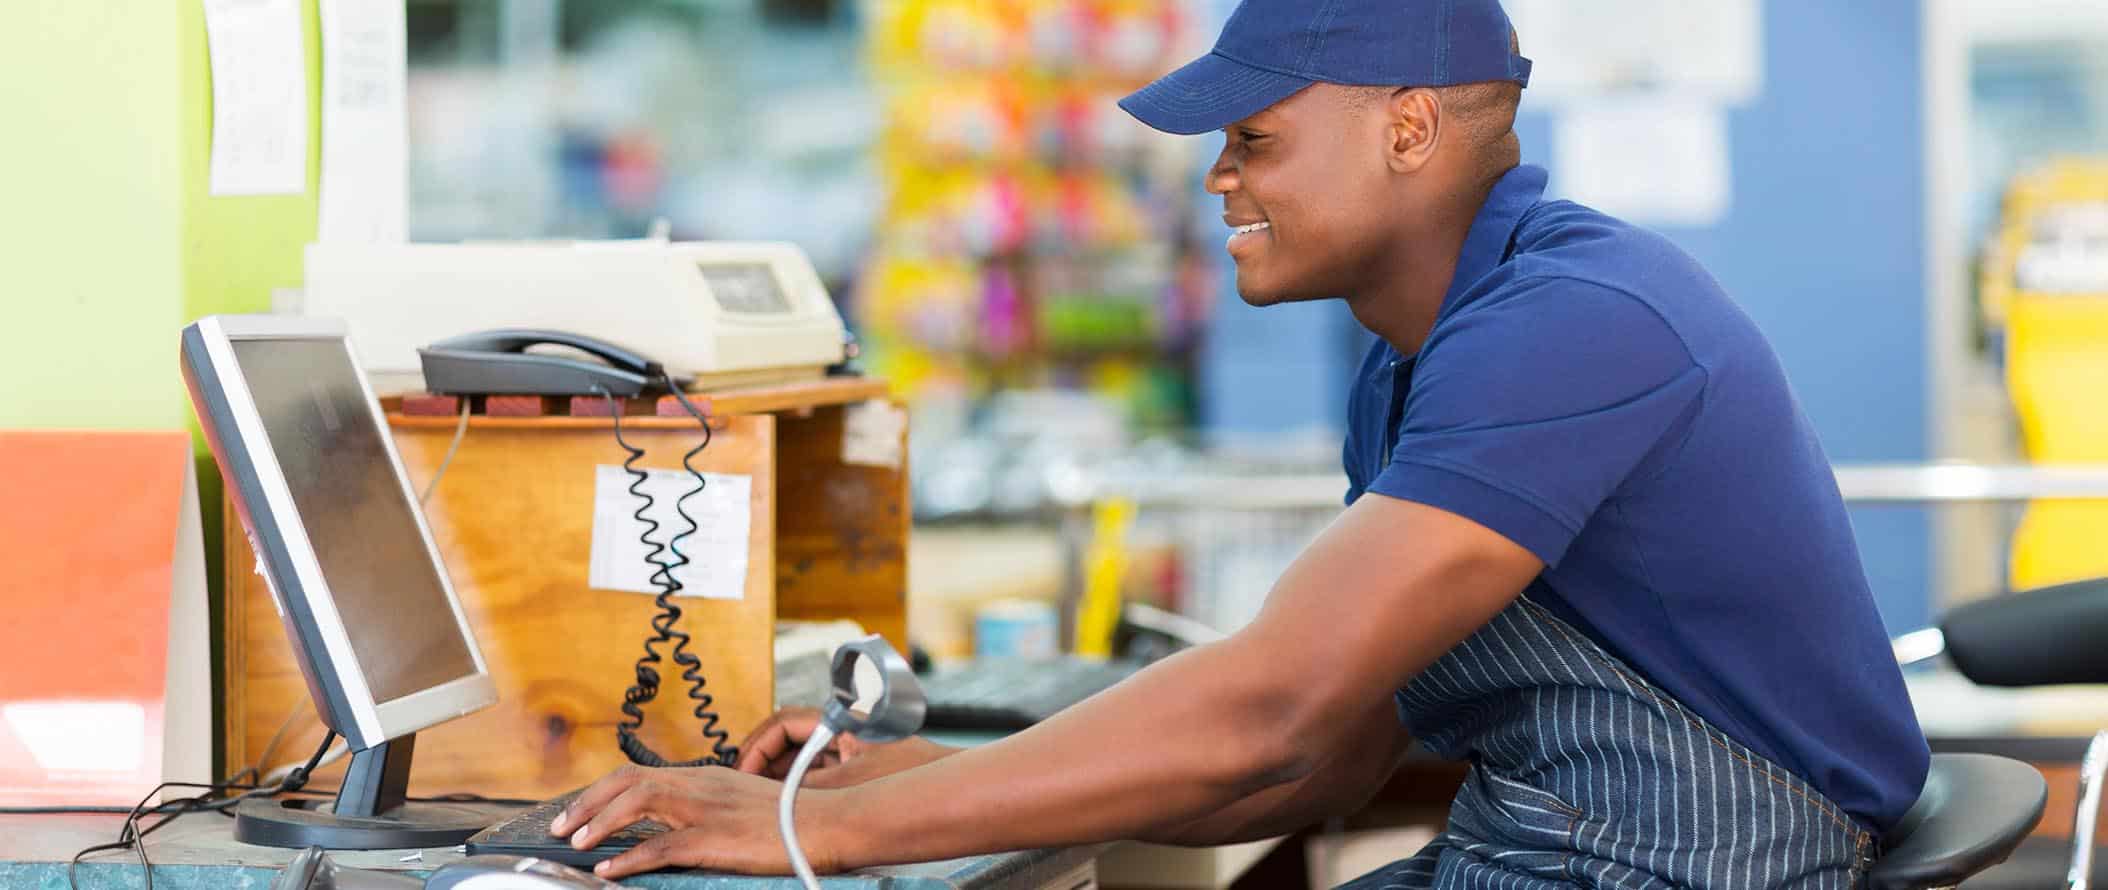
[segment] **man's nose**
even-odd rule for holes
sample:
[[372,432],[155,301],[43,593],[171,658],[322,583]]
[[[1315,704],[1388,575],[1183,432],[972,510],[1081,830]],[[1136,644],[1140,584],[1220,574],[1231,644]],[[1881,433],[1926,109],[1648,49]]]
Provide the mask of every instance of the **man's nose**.
[[1230,160],[1226,150],[1217,159],[1206,175],[1205,189],[1212,194],[1223,195],[1236,190],[1240,184],[1240,175],[1235,165]]

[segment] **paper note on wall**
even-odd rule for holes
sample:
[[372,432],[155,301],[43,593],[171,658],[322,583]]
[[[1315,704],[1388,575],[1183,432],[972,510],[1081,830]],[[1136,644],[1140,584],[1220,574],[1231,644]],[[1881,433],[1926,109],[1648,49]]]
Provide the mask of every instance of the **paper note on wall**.
[[1561,195],[1640,225],[1704,227],[1718,223],[1732,206],[1731,162],[1725,113],[1718,107],[1699,101],[1650,97],[1582,105],[1560,112],[1555,128],[1553,180]]
[[[696,479],[685,471],[646,470],[647,479],[638,490],[650,494],[653,504],[643,517],[657,523],[657,529],[635,517],[645,501],[629,490],[634,478],[620,466],[596,466],[593,528],[589,564],[589,587],[657,594],[661,588],[652,580],[660,565],[688,561],[672,571],[672,578],[681,584],[680,596],[742,600],[747,579],[751,520],[751,476],[706,473],[704,490],[681,500],[696,488]],[[655,563],[646,561],[658,544],[665,544],[690,526],[676,509],[676,503],[695,522],[695,531],[678,541],[679,557],[671,550],[660,551]]]
[[322,56],[322,150],[320,175],[318,240],[387,243],[407,241],[407,143],[406,126],[407,34],[403,0],[321,0]]
[[308,146],[307,77],[300,8],[295,0],[205,0],[203,7],[206,22],[213,114],[209,171],[209,193],[214,196],[304,193],[306,186]]
[[888,400],[876,399],[849,406],[844,410],[842,460],[843,464],[898,470],[905,459],[904,437],[907,427],[906,413]]
[[1506,0],[1525,55],[1535,63],[1525,106],[1535,108],[1558,107],[1624,92],[1672,93],[1729,105],[1746,103],[1762,92],[1764,77],[1763,0]]

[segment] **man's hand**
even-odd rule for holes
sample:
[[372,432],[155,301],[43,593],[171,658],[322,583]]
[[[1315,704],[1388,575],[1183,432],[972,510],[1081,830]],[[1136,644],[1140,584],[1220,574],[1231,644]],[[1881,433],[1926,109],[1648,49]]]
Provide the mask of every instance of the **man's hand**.
[[[808,788],[839,788],[858,784],[929,763],[960,750],[915,737],[889,744],[870,744],[846,734],[837,736],[809,769],[805,783]],[[799,750],[820,723],[820,713],[817,709],[797,708],[778,711],[752,732],[740,746],[741,754],[736,766],[742,772],[779,779],[785,778]]]
[[[568,836],[574,849],[590,849],[612,834],[640,820],[649,819],[668,826],[670,830],[596,866],[595,873],[608,880],[669,867],[699,867],[736,873],[782,875],[792,873],[777,827],[777,806],[782,784],[726,768],[654,769],[631,766],[622,768],[584,790],[551,824],[551,835]],[[832,791],[806,790],[797,798],[796,820],[802,848],[817,874],[842,870],[839,850],[830,840]]]

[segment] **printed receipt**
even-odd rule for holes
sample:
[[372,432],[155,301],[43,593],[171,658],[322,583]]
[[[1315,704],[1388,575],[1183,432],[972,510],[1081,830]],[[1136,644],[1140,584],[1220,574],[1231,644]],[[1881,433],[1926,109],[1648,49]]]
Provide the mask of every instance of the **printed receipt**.
[[[742,600],[748,571],[751,517],[751,480],[749,476],[704,473],[705,488],[682,502],[682,508],[695,522],[696,530],[679,541],[679,551],[689,561],[671,574],[681,585],[679,596]],[[651,580],[660,565],[680,562],[672,550],[661,551],[655,563],[646,561],[653,548],[643,540],[651,526],[635,517],[644,500],[630,491],[634,478],[620,466],[596,466],[593,528],[590,554],[589,587],[656,594],[660,588]],[[654,504],[644,515],[660,524],[648,537],[654,543],[666,543],[690,526],[676,511],[676,503],[697,487],[694,477],[684,471],[647,470],[648,478],[639,490],[650,494]]]

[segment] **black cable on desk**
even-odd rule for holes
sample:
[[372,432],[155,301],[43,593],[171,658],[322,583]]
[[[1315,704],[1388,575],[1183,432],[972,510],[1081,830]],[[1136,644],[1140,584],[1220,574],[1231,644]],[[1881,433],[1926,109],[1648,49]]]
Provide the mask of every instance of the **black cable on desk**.
[[[165,782],[157,786],[126,812],[126,819],[116,842],[92,846],[77,852],[68,863],[68,888],[75,887],[75,869],[84,857],[100,852],[130,848],[136,852],[143,870],[143,890],[151,890],[153,883],[150,860],[147,855],[144,840],[146,836],[184,815],[196,812],[222,812],[245,800],[298,791],[304,788],[309,776],[338,736],[334,730],[327,732],[311,758],[276,785],[260,788],[222,783]],[[163,790],[171,788],[205,788],[204,794],[171,801],[149,808],[148,803]],[[160,820],[141,827],[142,816],[162,815]],[[212,798],[237,789],[241,792],[231,797]]]

